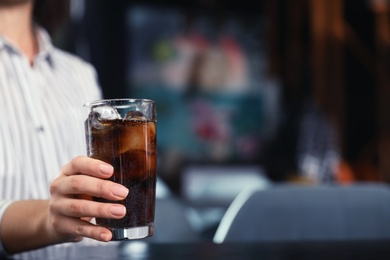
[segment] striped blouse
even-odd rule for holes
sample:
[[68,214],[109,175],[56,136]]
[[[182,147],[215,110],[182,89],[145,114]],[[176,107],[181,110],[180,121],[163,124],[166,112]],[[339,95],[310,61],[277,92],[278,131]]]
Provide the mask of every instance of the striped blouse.
[[29,199],[40,199],[49,197],[49,186],[52,180],[59,175],[61,167],[73,157],[86,154],[83,122],[85,118],[84,103],[101,98],[101,92],[97,82],[97,76],[92,66],[78,58],[54,47],[47,33],[41,28],[37,28],[39,51],[34,60],[34,66],[30,65],[27,59],[15,46],[0,35],[0,116],[0,221],[8,200]]

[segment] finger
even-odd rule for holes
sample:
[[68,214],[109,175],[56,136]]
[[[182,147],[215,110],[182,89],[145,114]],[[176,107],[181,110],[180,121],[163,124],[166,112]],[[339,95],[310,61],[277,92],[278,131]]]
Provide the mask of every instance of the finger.
[[76,242],[80,241],[83,237],[87,237],[93,239],[105,242],[111,241],[112,237],[112,233],[108,229],[91,223],[80,219],[72,218],[55,218],[52,224],[54,228],[58,233],[63,234],[68,238],[68,240]]
[[83,174],[92,176],[100,178],[107,178],[111,176],[114,172],[114,168],[109,164],[105,162],[95,159],[84,156],[80,156],[73,159],[67,164],[63,166],[62,172],[64,175],[71,176],[69,175]]
[[92,217],[102,218],[119,219],[124,217],[126,213],[126,207],[120,204],[106,203],[91,201],[64,198],[51,203],[50,206],[51,211],[57,215],[61,215],[69,217],[79,218]]
[[84,197],[88,195],[90,196],[99,197],[111,200],[121,200],[125,198],[128,194],[129,190],[122,185],[108,180],[100,179],[89,176],[83,175],[74,175],[64,178],[62,178],[61,183],[53,183],[50,188],[51,195],[57,194],[70,195],[79,195],[83,194]]
[[85,221],[90,222],[92,221],[93,217],[81,217],[80,219]]

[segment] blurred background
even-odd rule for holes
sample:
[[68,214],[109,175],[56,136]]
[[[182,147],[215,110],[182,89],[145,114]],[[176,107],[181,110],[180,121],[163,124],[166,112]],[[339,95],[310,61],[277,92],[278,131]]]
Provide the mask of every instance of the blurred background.
[[254,1],[246,0],[130,1],[72,0],[71,18],[54,40],[57,45],[84,58],[95,66],[105,98],[138,97],[155,99],[157,105],[158,127],[159,176],[169,193],[187,203],[192,227],[205,232],[211,232],[235,196],[246,187],[255,183],[264,187],[276,183],[288,183],[309,185],[338,184],[342,185],[365,182],[389,183],[390,176],[390,0],[272,0]]

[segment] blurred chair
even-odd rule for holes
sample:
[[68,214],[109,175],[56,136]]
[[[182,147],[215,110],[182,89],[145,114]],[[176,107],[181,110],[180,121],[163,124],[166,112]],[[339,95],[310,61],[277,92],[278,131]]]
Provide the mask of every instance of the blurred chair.
[[239,194],[229,207],[219,225],[213,240],[217,243],[228,242],[269,241],[329,240],[370,239],[390,239],[390,191],[389,186],[382,184],[356,184],[348,186],[312,186],[280,185],[265,189],[250,188]]
[[156,190],[156,199],[158,199],[167,198],[172,196],[172,192],[171,191],[165,182],[158,176],[157,175]]
[[202,166],[190,165],[183,169],[181,188],[181,196],[186,200],[195,203],[218,205],[228,207],[241,191],[255,184],[260,188],[261,187],[265,188],[272,184],[267,177],[265,172],[261,167],[255,166]]
[[200,236],[194,231],[190,225],[185,213],[185,207],[180,200],[172,196],[165,198],[156,199],[155,211],[154,232],[153,236],[145,239],[144,242],[163,243],[177,243],[194,242],[200,240]]

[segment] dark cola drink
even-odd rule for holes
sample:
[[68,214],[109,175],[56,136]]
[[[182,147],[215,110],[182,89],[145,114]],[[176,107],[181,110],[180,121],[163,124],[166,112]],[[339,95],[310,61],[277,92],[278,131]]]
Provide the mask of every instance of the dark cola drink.
[[112,231],[114,240],[142,238],[153,235],[153,227],[155,203],[156,177],[156,129],[155,120],[148,120],[141,112],[128,112],[122,117],[117,111],[112,112],[108,107],[101,107],[91,111],[85,123],[88,156],[104,161],[110,164],[114,167],[114,175],[109,179],[125,186],[129,189],[129,193],[125,200],[121,201],[110,201],[102,198],[94,197],[93,200],[101,202],[120,203],[126,206],[127,212],[125,217],[121,219],[110,219],[96,218],[97,224],[108,228]]

